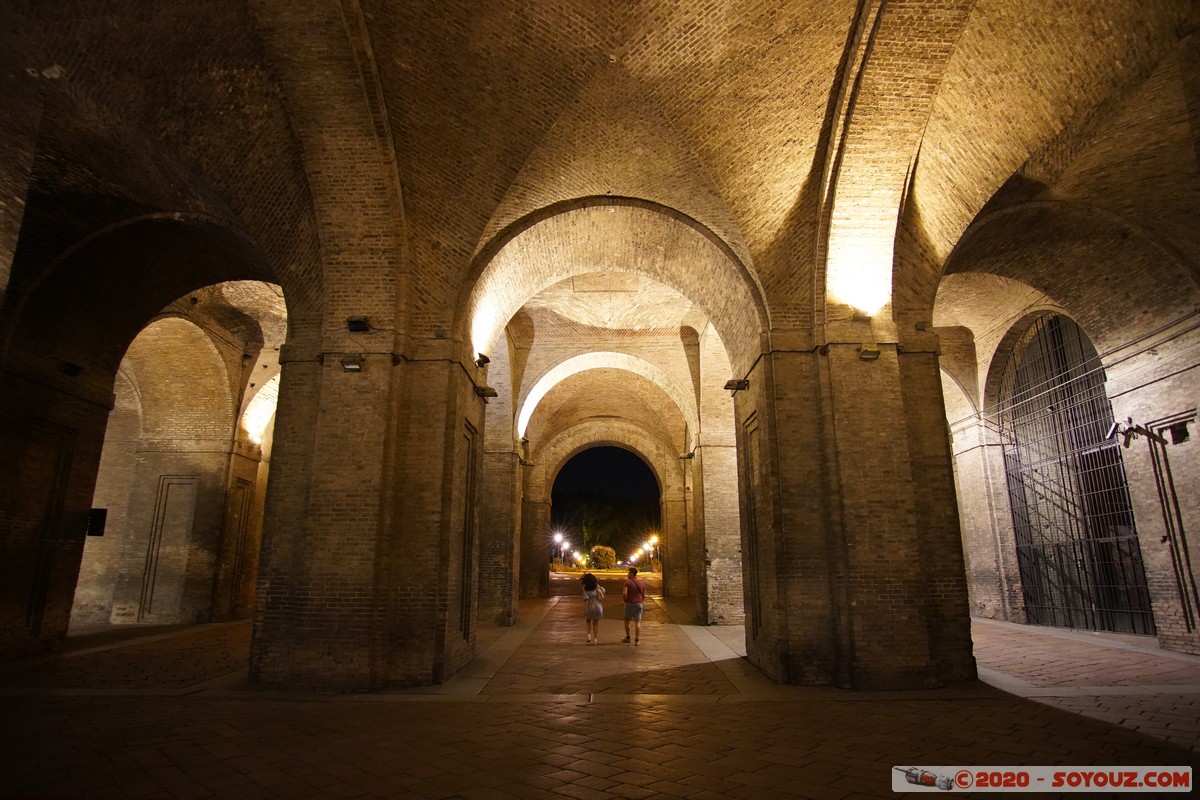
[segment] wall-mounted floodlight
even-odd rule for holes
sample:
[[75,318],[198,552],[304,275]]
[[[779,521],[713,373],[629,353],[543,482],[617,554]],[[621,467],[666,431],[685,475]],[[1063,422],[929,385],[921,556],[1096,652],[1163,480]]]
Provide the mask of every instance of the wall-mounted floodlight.
[[346,319],[347,331],[355,333],[364,333],[370,331],[370,326],[369,319],[365,316],[353,316]]
[[351,356],[346,356],[340,359],[341,366],[344,372],[361,372],[363,369],[363,357],[360,355],[353,355]]
[[490,363],[490,358],[486,355],[482,353],[479,353],[475,361],[476,366],[481,368]]
[[498,397],[498,393],[496,389],[488,386],[474,386],[474,392],[476,396],[484,398],[493,398]]
[[872,361],[876,360],[880,357],[881,353],[880,349],[876,346],[863,344],[859,348],[859,356],[860,360],[868,361]]
[[1132,441],[1143,436],[1163,446],[1167,444],[1166,438],[1143,425],[1135,425],[1130,416],[1124,425],[1116,422],[1110,427],[1107,438],[1112,438],[1119,433],[1123,438],[1122,446],[1127,449],[1131,446]]
[[731,391],[747,390],[749,386],[749,379],[730,379],[724,386],[725,389]]

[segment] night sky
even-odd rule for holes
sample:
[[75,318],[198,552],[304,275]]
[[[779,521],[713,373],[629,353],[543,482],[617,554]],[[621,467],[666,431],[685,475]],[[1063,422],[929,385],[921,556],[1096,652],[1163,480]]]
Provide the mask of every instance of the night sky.
[[588,493],[617,500],[643,501],[648,500],[658,503],[659,489],[656,479],[650,469],[641,459],[630,452],[621,448],[605,446],[585,450],[567,462],[556,478],[553,489],[553,495],[576,495]]

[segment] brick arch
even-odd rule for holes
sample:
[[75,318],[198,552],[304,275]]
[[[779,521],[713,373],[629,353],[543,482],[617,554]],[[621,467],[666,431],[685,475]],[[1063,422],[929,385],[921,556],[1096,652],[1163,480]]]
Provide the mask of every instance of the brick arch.
[[[939,371],[941,375],[944,399],[948,421],[952,423],[965,416],[977,414],[979,409],[976,400],[953,372],[942,367]],[[959,399],[959,402],[951,402],[951,398]],[[963,413],[956,413],[960,409]]]
[[[209,614],[208,599],[199,586],[212,586],[213,574],[205,569],[203,555],[216,550],[219,531],[218,510],[223,506],[224,484],[236,406],[226,364],[209,332],[185,317],[172,314],[157,318],[139,333],[122,359],[117,385],[119,401],[106,428],[92,506],[109,509],[105,537],[85,541],[71,616],[76,623],[130,622],[139,619],[171,622]],[[160,534],[157,540],[147,533],[152,530]]]
[[[1063,309],[1047,304],[1029,310],[1019,318],[1012,322],[998,344],[989,361],[982,389],[983,397],[983,409],[987,412],[993,411],[999,403],[1005,369],[1014,352],[1017,343],[1037,320],[1055,314],[1070,317]],[[1084,328],[1086,334],[1091,338],[1091,333]]]
[[553,387],[570,377],[591,369],[617,368],[642,376],[661,388],[674,401],[689,429],[689,450],[694,446],[699,426],[698,412],[694,395],[676,379],[660,368],[642,358],[621,353],[602,351],[583,354],[562,361],[552,366],[531,382],[520,398],[518,417],[518,435],[523,436],[529,421],[541,400]]
[[564,431],[536,449],[530,456],[534,465],[525,478],[525,498],[538,502],[549,502],[554,481],[564,465],[574,456],[587,449],[598,446],[614,446],[629,450],[646,462],[658,481],[661,497],[683,497],[684,479],[678,456],[669,445],[642,427],[617,419],[588,421]]
[[[1015,172],[1033,172],[1039,179],[1060,169],[1053,162],[1082,149],[1094,135],[1091,115],[1143,82],[1163,57],[1174,49],[1178,31],[1191,12],[1187,2],[1138,3],[1127,0],[1102,0],[1086,5],[1067,0],[1049,0],[1038,4],[1036,12],[1025,3],[974,3],[949,61],[929,113],[921,144],[920,160],[911,194],[921,209],[921,238],[928,249],[928,268],[938,270],[985,204]],[[1098,23],[1120,35],[1094,35]]]
[[[295,306],[288,291],[293,282],[277,275],[246,233],[212,217],[169,213],[148,215],[123,221],[94,232],[61,254],[30,288],[22,292],[0,331],[0,357],[10,364],[29,351],[28,340],[37,339],[39,351],[109,374],[114,373],[124,353],[143,326],[172,301],[204,286],[227,281],[248,280],[275,282],[283,287],[291,330]],[[17,363],[17,369],[37,371],[37,363]],[[312,319],[312,310],[299,303],[301,316]]]
[[982,217],[967,231],[947,262],[946,273],[989,273],[1031,286],[1062,306],[1087,332],[1100,352],[1142,333],[1150,320],[1174,320],[1190,314],[1200,303],[1200,268],[1164,240],[1118,214],[1075,202],[1038,200],[1013,206]]
[[208,333],[191,321],[175,316],[164,316],[147,325],[134,341],[123,360],[124,370],[135,382],[142,412],[142,435],[149,440],[185,438],[192,439],[210,439],[227,448],[231,436],[236,408],[222,360]]
[[967,0],[940,4],[935,15],[930,3],[880,4],[871,19],[856,20],[856,25],[870,28],[857,48],[858,72],[839,77],[852,83],[844,100],[846,116],[829,160],[828,188],[821,233],[825,249],[824,263],[818,263],[819,300],[831,318],[849,316],[849,306],[874,315],[892,302],[897,221],[937,91],[974,3]]
[[746,371],[760,353],[759,334],[770,326],[761,291],[749,271],[724,240],[686,215],[658,204],[633,198],[595,197],[562,202],[529,215],[513,223],[480,249],[459,304],[458,336],[472,350],[465,357],[491,349],[503,325],[538,291],[574,275],[595,271],[633,272],[667,285],[703,309],[727,345],[734,371]]

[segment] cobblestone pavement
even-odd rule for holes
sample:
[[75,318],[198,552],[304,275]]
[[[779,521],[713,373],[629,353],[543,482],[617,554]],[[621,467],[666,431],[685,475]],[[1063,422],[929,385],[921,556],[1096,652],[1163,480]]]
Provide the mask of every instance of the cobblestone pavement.
[[[893,765],[1197,765],[1194,706],[1199,660],[1108,637],[978,622],[974,628],[983,679],[1039,695],[1034,702],[982,682],[940,690],[886,693],[774,685],[740,658],[740,629],[678,625],[682,611],[656,597],[648,605],[641,645],[621,645],[620,595],[612,581],[599,645],[587,645],[574,583],[563,581],[549,600],[523,602],[518,626],[480,631],[480,657],[443,686],[350,695],[321,695],[250,688],[244,678],[250,626],[245,623],[74,636],[62,655],[0,669],[0,749],[4,772],[0,794],[7,797],[268,798],[693,798],[890,798]],[[1090,714],[1127,715],[1143,732],[1089,718],[1048,703]]]

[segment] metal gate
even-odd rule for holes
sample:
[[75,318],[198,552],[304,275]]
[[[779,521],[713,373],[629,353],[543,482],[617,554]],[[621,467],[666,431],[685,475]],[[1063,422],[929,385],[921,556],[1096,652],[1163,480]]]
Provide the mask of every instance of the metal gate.
[[1071,319],[1056,315],[1040,318],[1018,342],[1003,379],[997,417],[1002,441],[1020,572],[1029,623],[1036,624],[1152,635],[1155,628],[1118,440],[1109,437],[1114,419],[1104,386],[1105,378],[1099,357],[1083,331]]

